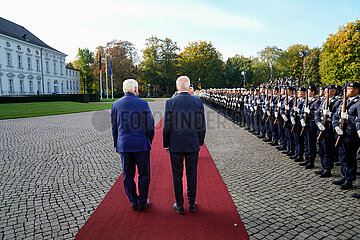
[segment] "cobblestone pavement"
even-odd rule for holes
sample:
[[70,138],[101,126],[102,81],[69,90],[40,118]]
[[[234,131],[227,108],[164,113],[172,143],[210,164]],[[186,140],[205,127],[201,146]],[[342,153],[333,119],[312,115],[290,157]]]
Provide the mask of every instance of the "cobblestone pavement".
[[334,177],[322,179],[315,175],[314,171],[320,168],[319,158],[315,163],[318,168],[314,170],[306,170],[271,146],[231,122],[212,110],[206,107],[207,121],[208,126],[206,138],[206,144],[217,167],[226,184],[251,239],[360,239],[360,201],[351,197],[351,193],[360,192],[360,180],[355,183],[357,190],[346,191],[340,190],[338,186],[331,184],[332,180],[337,179],[340,175],[340,167],[333,170]]
[[[0,239],[72,239],[104,197],[121,173],[121,161],[114,151],[111,134],[109,110],[101,111],[0,121]],[[208,108],[206,108],[208,130],[206,138],[206,144],[226,184],[248,232],[252,239],[360,239],[360,201],[350,198],[350,193],[356,191],[342,191],[330,183],[332,179],[320,179],[313,174],[313,170],[305,170],[281,154],[276,150]],[[149,102],[156,123],[162,118],[165,99],[158,99],[154,102]]]
[[[110,125],[110,110],[41,117],[5,120],[0,120],[0,239],[72,239],[104,197],[121,173],[121,162],[119,157],[114,151]],[[165,100],[156,100],[151,106],[156,122],[160,120],[163,110]]]

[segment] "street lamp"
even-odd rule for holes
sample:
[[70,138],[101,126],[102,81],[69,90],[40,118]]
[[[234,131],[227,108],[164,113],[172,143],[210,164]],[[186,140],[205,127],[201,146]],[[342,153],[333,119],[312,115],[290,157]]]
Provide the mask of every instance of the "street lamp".
[[246,75],[245,77],[246,73],[247,72],[243,71],[241,73],[244,77],[244,82],[243,87],[245,87],[246,83]]
[[148,90],[147,98],[148,98],[152,97],[150,95],[150,88],[151,84],[147,84]]

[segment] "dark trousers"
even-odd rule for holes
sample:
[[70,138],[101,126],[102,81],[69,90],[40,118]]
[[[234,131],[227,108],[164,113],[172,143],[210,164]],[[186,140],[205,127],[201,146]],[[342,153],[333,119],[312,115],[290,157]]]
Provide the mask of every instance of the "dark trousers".
[[279,137],[280,143],[281,145],[285,145],[285,146],[287,145],[285,133],[285,129],[283,128],[284,122],[285,121],[283,121],[281,116],[280,115],[278,119],[278,123],[277,126],[278,124]]
[[[123,182],[125,191],[132,205],[140,204],[141,205],[146,203],[148,197],[148,193],[150,180],[150,151],[144,151],[140,152],[129,152],[119,153],[122,160],[123,172]],[[134,179],[135,175],[136,165],[138,169],[138,183],[139,195],[137,195],[136,190],[136,185]]]
[[342,145],[344,149],[344,161],[342,164],[342,173],[344,173],[344,176],[346,180],[350,181],[354,181],[356,180],[357,166],[357,160],[356,155],[360,145],[358,141],[360,139],[357,138],[353,139],[345,139],[345,140]]
[[183,153],[177,153],[171,152],[170,155],[173,177],[174,190],[176,202],[182,208],[184,203],[183,192],[183,186],[182,182],[183,172],[183,162],[185,157],[186,174],[187,182],[187,193],[188,201],[189,205],[194,205],[196,196],[197,178],[197,174],[198,156],[199,152]]
[[323,140],[319,142],[319,144],[321,155],[320,153],[321,158],[321,162],[323,169],[331,170],[332,169],[334,165],[335,153],[336,148],[335,147],[335,134],[331,124],[327,123],[325,126],[325,136]]
[[278,141],[279,139],[279,137],[278,124],[274,124],[275,118],[274,116],[271,116],[270,121],[270,127],[272,132],[272,136],[274,141]]
[[309,121],[307,129],[306,138],[305,136],[306,148],[306,159],[310,160],[313,164],[314,163],[316,155],[316,150],[317,132],[317,126],[316,126],[314,121],[312,120],[313,121]]

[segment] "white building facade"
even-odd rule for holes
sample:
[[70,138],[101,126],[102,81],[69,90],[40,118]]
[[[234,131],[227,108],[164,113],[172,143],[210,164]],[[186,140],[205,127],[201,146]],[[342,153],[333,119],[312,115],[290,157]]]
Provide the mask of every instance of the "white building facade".
[[13,95],[60,94],[80,94],[80,72],[75,69],[68,69],[65,62],[66,54],[58,51],[50,47],[24,28],[3,18],[0,18],[0,96]]

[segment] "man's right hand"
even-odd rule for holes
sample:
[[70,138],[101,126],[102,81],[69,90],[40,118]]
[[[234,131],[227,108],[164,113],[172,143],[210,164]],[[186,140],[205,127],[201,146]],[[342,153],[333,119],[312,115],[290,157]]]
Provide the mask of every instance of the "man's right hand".
[[169,147],[165,147],[167,148],[164,148],[167,153],[169,153]]

